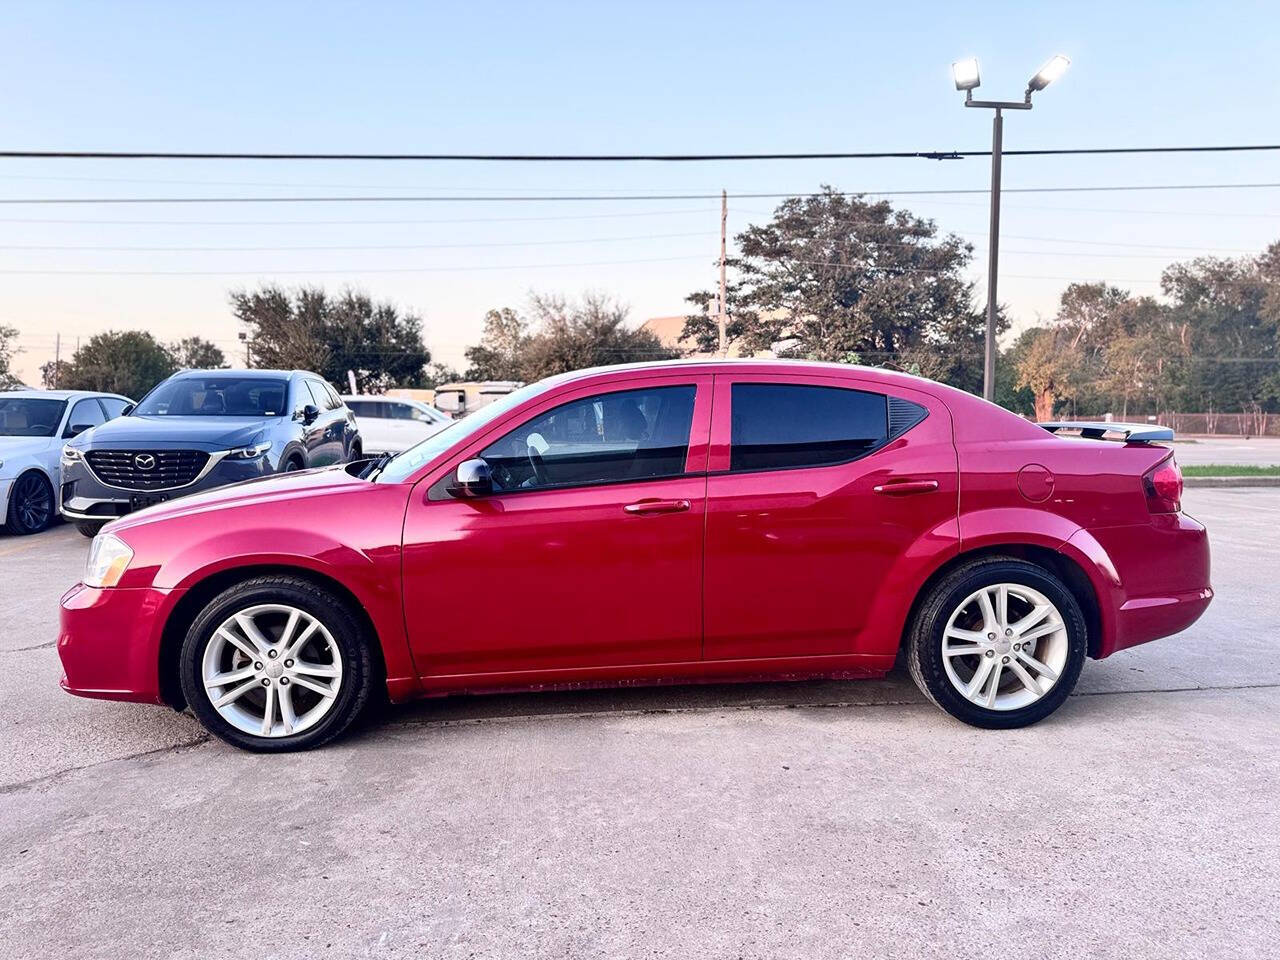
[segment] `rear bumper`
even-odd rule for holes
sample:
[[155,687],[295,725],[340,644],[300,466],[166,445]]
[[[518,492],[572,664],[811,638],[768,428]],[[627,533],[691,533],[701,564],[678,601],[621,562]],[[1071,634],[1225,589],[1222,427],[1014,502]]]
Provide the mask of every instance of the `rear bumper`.
[[1214,595],[1210,578],[1210,551],[1206,527],[1182,513],[1154,516],[1149,523],[1078,531],[1063,548],[1067,554],[1075,553],[1093,582],[1100,606],[1101,634],[1094,656],[1101,658],[1121,650],[1177,633],[1194,624],[1208,607]]
[[126,589],[97,589],[78,584],[62,597],[60,603],[60,626],[57,648],[65,672],[60,685],[69,693],[79,696],[102,699],[163,703],[159,682],[159,656],[162,631],[168,614],[183,592],[148,588]]

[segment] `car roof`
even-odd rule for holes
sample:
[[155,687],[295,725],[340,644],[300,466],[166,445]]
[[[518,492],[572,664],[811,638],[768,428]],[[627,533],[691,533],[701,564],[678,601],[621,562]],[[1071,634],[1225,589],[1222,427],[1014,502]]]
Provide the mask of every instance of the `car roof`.
[[325,377],[310,371],[297,369],[293,370],[263,369],[256,368],[252,369],[221,368],[217,369],[182,369],[171,376],[176,378],[200,376],[212,377],[233,375],[247,379],[286,378],[297,376],[309,376],[323,381]]
[[22,388],[14,390],[0,391],[0,397],[8,397],[12,396],[62,400],[97,397],[110,397],[132,402],[129,398],[122,395],[105,391],[63,390],[55,389]]

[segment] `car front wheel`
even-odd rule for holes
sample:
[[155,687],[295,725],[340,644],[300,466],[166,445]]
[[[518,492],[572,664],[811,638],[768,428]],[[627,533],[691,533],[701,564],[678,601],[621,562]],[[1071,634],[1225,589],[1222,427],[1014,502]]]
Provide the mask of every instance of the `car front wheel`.
[[908,638],[907,662],[915,682],[930,700],[955,717],[974,726],[1001,729],[1020,727],[1037,722],[1056,710],[1067,698],[1077,682],[1087,652],[1087,628],[1077,600],[1057,576],[1046,569],[1021,559],[996,557],[967,563],[943,578],[930,591],[921,604]]
[[51,525],[56,515],[52,486],[43,474],[33,470],[22,475],[14,482],[10,492],[6,522],[9,529],[13,534],[26,535],[43,531]]
[[206,729],[234,746],[263,753],[315,748],[341,735],[359,715],[369,698],[372,676],[369,632],[338,596],[304,579],[286,576],[263,576],[235,585],[211,599],[189,629],[180,656],[181,681],[185,698]]

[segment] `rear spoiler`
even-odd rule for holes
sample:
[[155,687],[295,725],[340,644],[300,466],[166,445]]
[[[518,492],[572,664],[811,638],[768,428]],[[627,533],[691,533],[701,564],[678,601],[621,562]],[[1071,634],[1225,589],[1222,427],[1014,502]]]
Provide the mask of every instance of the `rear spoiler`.
[[1118,422],[1062,421],[1058,422],[1039,423],[1038,425],[1051,433],[1067,436],[1076,436],[1090,439],[1145,443],[1160,441],[1170,441],[1174,439],[1173,428],[1157,425],[1120,423]]

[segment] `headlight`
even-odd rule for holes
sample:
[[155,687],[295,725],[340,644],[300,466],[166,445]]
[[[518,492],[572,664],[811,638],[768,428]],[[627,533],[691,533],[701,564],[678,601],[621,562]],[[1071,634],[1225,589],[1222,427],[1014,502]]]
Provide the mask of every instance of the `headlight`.
[[268,452],[271,446],[270,442],[262,442],[254,445],[231,450],[227,455],[227,459],[254,459],[263,455]]
[[61,462],[63,466],[68,466],[83,460],[83,455],[81,451],[66,444],[62,449],[61,456]]
[[117,585],[133,557],[133,551],[124,541],[111,534],[99,534],[93,540],[85,571],[84,582],[87,586],[100,588],[113,587]]

